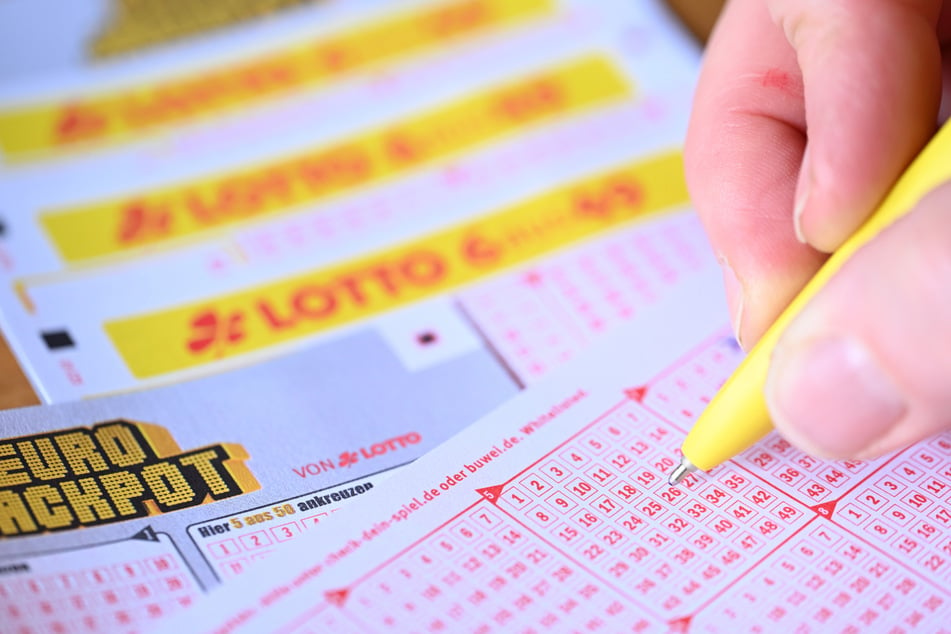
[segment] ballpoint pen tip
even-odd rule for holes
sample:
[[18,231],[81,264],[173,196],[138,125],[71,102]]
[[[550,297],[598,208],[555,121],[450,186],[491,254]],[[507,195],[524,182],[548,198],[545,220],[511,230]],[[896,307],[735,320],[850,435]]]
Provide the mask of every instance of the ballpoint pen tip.
[[669,475],[668,482],[670,486],[676,486],[690,473],[696,470],[696,467],[684,456],[682,456],[680,462]]

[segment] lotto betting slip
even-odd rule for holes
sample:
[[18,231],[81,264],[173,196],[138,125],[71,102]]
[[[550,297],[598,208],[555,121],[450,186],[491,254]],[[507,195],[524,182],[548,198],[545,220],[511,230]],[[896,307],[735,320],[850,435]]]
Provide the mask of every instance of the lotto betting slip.
[[159,631],[174,631],[185,623],[200,631],[349,632],[830,632],[947,632],[951,626],[951,436],[945,434],[872,462],[827,462],[804,455],[775,434],[710,473],[693,474],[678,488],[666,482],[686,431],[742,355],[728,330],[715,328],[710,319],[673,308],[660,318],[647,318],[519,396],[344,509],[336,519],[221,592],[214,593]]
[[[392,312],[439,296],[463,304],[463,294],[517,268],[527,271],[546,258],[600,237],[618,236],[639,219],[689,208],[679,154],[696,68],[697,50],[655,2],[551,0],[363,0],[319,3],[285,18],[80,71],[0,86],[0,320],[12,348],[44,403],[154,387],[258,363],[334,337],[351,328],[390,329]],[[680,249],[715,265],[701,239]]]

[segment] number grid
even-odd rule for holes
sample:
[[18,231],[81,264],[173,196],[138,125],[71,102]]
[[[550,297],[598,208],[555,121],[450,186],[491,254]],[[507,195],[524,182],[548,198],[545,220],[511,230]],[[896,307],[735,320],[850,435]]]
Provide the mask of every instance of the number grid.
[[[758,483],[754,493],[742,495],[758,505],[777,493],[788,497],[795,503],[783,506],[781,517],[800,512],[815,514],[812,518],[834,527],[859,547],[872,549],[887,557],[896,570],[901,570],[903,585],[915,580],[916,587],[931,588],[924,607],[903,615],[897,610],[865,608],[856,614],[855,601],[843,602],[841,589],[837,604],[822,596],[818,589],[828,585],[824,580],[811,594],[798,587],[787,596],[788,604],[763,608],[738,610],[734,607],[727,609],[742,615],[745,620],[736,626],[760,632],[788,622],[810,607],[811,628],[823,629],[837,623],[830,631],[861,631],[888,623],[894,632],[903,632],[939,612],[949,617],[950,594],[935,582],[951,580],[951,460],[951,438],[946,434],[874,461],[823,461],[808,456],[774,433],[729,463],[709,472],[713,476],[730,469]],[[705,354],[706,362],[681,365],[680,370],[650,389],[643,404],[652,413],[689,429],[709,399],[690,394],[692,386],[703,384],[715,393],[721,384],[716,373],[704,369],[721,363],[720,353],[712,349]],[[730,588],[730,596],[747,597],[757,595],[749,589]],[[785,570],[777,555],[766,562],[770,569]],[[897,596],[884,593],[881,603],[888,604]],[[911,597],[901,594],[902,606],[914,603]],[[876,578],[871,583],[888,586],[889,580]],[[808,624],[801,624],[796,631],[813,631]],[[754,588],[748,575],[741,586]],[[908,491],[917,483],[920,490]],[[769,593],[771,597],[778,595],[778,589]]]
[[603,332],[629,320],[640,310],[658,300],[665,288],[702,269],[704,264],[696,254],[704,252],[702,228],[691,217],[668,219],[581,246],[529,269],[488,281],[460,294],[461,305],[509,366],[526,382],[532,383],[574,357]]
[[[830,462],[811,459],[774,434],[731,462],[670,488],[666,481],[684,434],[742,355],[733,342],[718,335],[644,386],[626,391],[626,397],[550,451],[503,482],[454,517],[350,584],[337,605],[321,604],[287,631],[306,632],[331,615],[345,617],[355,631],[472,632],[619,631],[698,631],[879,632],[935,631],[951,619],[951,595],[945,588],[949,567],[944,562],[951,540],[945,520],[951,491],[951,439],[942,437],[875,462]],[[903,557],[901,537],[918,530],[914,552]],[[882,500],[879,511],[862,498],[868,490]],[[872,536],[878,523],[889,529],[886,538]],[[861,514],[850,522],[846,516],[852,508]]]
[[[308,516],[297,519],[283,518],[272,523],[267,523],[259,529],[210,540],[201,545],[202,553],[220,578],[226,579],[245,573],[251,564],[269,557],[282,543],[295,539],[308,529],[326,518],[338,509],[332,508],[324,512],[309,512]],[[198,528],[192,527],[189,532],[194,533]]]
[[91,553],[86,549],[66,557],[40,556],[27,559],[31,569],[27,575],[0,576],[0,631],[15,634],[37,634],[42,631],[60,634],[138,631],[168,614],[174,613],[189,605],[201,592],[180,554],[162,535],[157,542],[148,544],[149,555],[142,556],[143,542],[136,540],[94,546]]

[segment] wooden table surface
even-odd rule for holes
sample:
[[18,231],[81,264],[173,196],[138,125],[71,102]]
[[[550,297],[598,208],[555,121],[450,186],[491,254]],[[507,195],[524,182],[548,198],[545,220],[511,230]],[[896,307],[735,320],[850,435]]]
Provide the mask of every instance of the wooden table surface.
[[690,29],[701,41],[705,41],[711,30],[716,18],[726,0],[666,0],[668,4],[674,9]]
[[35,404],[39,402],[30,384],[23,374],[8,347],[5,340],[0,340],[0,409],[5,409]]
[[[30,384],[22,372],[4,340],[0,340],[0,409],[31,405],[39,402]],[[678,13],[693,33],[701,40],[705,39],[722,5],[725,0],[668,0],[668,4]]]

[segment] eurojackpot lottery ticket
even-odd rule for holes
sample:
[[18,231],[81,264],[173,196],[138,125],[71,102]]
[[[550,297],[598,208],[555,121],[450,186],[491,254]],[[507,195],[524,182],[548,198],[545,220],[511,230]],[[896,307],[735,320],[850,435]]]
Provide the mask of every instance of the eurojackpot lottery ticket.
[[722,308],[699,315],[675,310],[643,321],[517,397],[352,504],[322,529],[261,565],[255,574],[217,591],[157,631],[247,632],[642,632],[949,632],[951,625],[951,435],[944,434],[874,461],[831,462],[810,458],[774,434],[726,464],[671,488],[666,480],[687,430],[742,356],[729,331],[711,327],[726,314]]
[[0,633],[137,631],[186,605],[213,586],[248,571],[257,562],[316,527],[347,502],[369,492],[402,465],[412,461],[517,392],[518,386],[487,349],[454,324],[455,314],[431,309],[426,318],[444,312],[441,323],[429,323],[440,339],[425,345],[400,340],[406,333],[353,332],[326,345],[240,370],[160,389],[80,402],[0,412]]
[[[672,216],[646,230],[638,222],[688,205],[677,148],[682,138],[696,66],[696,51],[654,2],[547,0],[406,2],[326,3],[321,24],[254,42],[239,34],[209,43],[201,66],[131,60],[69,81],[9,88],[0,99],[0,140],[7,163],[0,177],[0,316],[12,347],[44,401],[57,401],[169,383],[257,362],[372,322],[386,329],[393,310],[437,296],[467,307],[475,333],[504,332],[488,306],[506,306],[492,290],[522,279],[550,312],[582,310],[584,323],[550,333],[559,340],[584,338],[643,307],[684,270],[716,269],[697,222]],[[317,78],[311,64],[315,47],[340,63]],[[389,41],[394,24],[414,42]],[[535,364],[525,346],[514,346],[526,365]],[[131,114],[141,99],[150,118]],[[64,126],[77,136],[61,140],[55,131]],[[537,274],[546,267],[557,269],[562,279]],[[290,82],[279,90],[269,82],[278,76]],[[585,276],[601,279],[600,287],[580,283]],[[648,262],[646,272],[631,257]]]

